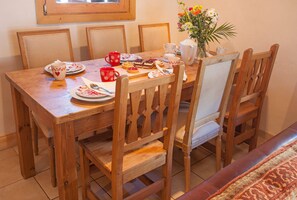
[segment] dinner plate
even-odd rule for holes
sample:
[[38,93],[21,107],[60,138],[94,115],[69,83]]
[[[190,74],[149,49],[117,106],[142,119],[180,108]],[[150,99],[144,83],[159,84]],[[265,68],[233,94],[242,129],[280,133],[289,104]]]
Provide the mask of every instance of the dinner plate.
[[91,89],[88,86],[84,85],[83,86],[79,86],[76,91],[76,94],[81,97],[85,98],[89,98],[93,99],[98,98],[103,98],[109,95],[103,94],[99,91]]
[[[66,64],[66,75],[70,75],[75,74],[82,72],[86,69],[86,66],[82,64],[78,63],[70,62],[65,62]],[[52,74],[51,65],[53,64],[49,64],[44,67],[45,71],[47,71],[47,72]]]
[[[162,76],[163,76],[163,74],[157,70],[155,70],[148,73],[148,75],[149,78],[156,78]],[[184,71],[183,80],[183,81],[187,81],[187,75]],[[173,73],[173,69],[165,69],[167,70],[171,73]]]
[[129,62],[136,61],[138,59],[142,59],[141,57],[135,54],[131,54],[123,53],[120,55],[120,61],[123,62],[127,62],[131,61]]
[[165,75],[163,74],[158,70],[155,70],[148,73],[148,75],[149,78],[155,78]]
[[109,96],[107,95],[103,97],[97,98],[87,98],[77,95],[77,93],[76,93],[80,86],[74,88],[70,91],[70,95],[74,98],[78,100],[90,102],[101,102],[109,100],[114,98],[114,96]]

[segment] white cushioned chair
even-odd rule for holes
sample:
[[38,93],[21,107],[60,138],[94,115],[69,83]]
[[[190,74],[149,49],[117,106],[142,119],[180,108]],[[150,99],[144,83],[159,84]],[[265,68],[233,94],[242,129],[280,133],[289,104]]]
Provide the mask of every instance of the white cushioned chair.
[[197,77],[194,86],[191,101],[190,103],[186,102],[182,102],[180,106],[177,127],[178,125],[175,141],[175,145],[180,148],[181,148],[184,154],[185,176],[185,188],[187,192],[190,188],[190,152],[195,148],[210,140],[215,139],[216,147],[216,167],[218,171],[221,167],[221,138],[223,121],[230,92],[235,71],[237,58],[239,54],[237,53],[232,53],[199,60],[198,66]]
[[118,25],[114,26],[105,26],[87,27],[86,29],[87,35],[88,47],[91,59],[95,59],[104,58],[108,53],[113,51],[117,51],[121,53],[127,53],[127,46],[126,41],[125,26],[123,25]]
[[139,30],[139,34],[140,46],[142,52],[145,51],[149,51],[154,50],[163,49],[163,45],[170,42],[171,41],[170,36],[170,28],[169,23],[159,23],[157,24],[152,24],[138,25]]
[[[31,31],[17,32],[18,40],[24,69],[35,68],[40,67],[44,67],[49,64],[56,60],[67,61],[74,61],[71,40],[70,33],[69,29],[59,29],[55,30],[43,30]],[[32,112],[30,112],[30,120],[33,140],[35,155],[39,154],[38,153],[38,132],[40,132],[45,136],[49,151],[50,161],[51,181],[53,186],[56,186],[55,156],[53,141],[53,135],[52,131],[44,127],[36,117],[36,115]]]

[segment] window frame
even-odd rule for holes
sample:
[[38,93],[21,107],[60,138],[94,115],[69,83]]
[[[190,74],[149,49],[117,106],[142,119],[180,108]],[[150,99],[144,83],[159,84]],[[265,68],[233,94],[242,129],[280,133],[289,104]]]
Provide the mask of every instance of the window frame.
[[[81,22],[105,21],[118,20],[134,20],[136,15],[136,0],[121,0],[120,3],[96,4],[85,4],[81,3],[73,4],[66,4],[56,3],[56,0],[36,0],[36,6],[37,24],[56,24],[60,23]],[[44,7],[45,1],[46,3],[46,7]]]

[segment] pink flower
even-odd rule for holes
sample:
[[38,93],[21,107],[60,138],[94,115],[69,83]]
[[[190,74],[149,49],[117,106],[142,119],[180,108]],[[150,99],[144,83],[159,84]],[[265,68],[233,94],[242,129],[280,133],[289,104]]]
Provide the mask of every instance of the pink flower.
[[181,23],[177,23],[178,29],[181,29],[182,25]]

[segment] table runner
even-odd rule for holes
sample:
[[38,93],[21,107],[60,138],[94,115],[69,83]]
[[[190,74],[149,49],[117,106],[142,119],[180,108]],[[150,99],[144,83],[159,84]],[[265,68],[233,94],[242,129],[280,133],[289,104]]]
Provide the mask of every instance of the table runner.
[[279,149],[267,157],[259,163],[243,174],[239,176],[231,181],[225,186],[216,192],[216,193],[207,199],[211,200],[225,200],[232,199],[251,200],[270,199],[277,200],[292,199],[296,199],[297,195],[297,139],[287,145]]

